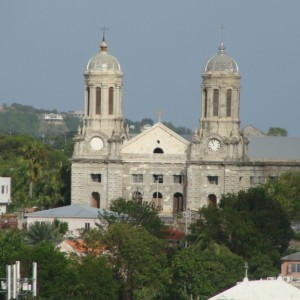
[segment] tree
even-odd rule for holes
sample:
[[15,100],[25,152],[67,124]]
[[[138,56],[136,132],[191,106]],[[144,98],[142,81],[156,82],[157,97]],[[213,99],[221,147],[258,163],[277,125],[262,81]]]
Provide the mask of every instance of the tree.
[[31,199],[33,196],[33,186],[42,175],[43,171],[47,166],[48,161],[47,152],[44,145],[40,144],[36,141],[35,140],[32,144],[28,145],[28,144],[23,147],[23,157],[22,159],[24,162],[26,170],[26,174],[29,178],[29,195]]
[[30,249],[23,261],[23,266],[31,266],[33,262],[37,262],[38,268],[37,278],[38,286],[38,294],[41,299],[63,299],[67,298],[72,299],[80,299],[82,298],[77,298],[79,286],[78,275],[72,261],[68,259],[65,255],[55,248],[55,246],[47,242],[43,242],[30,248]]
[[270,257],[273,266],[277,266],[280,257],[288,247],[289,241],[292,236],[292,232],[288,215],[279,203],[271,198],[263,187],[249,189],[248,191],[241,191],[237,194],[227,194],[222,197],[219,207],[205,207],[199,210],[200,219],[192,226],[193,239],[194,243],[197,239],[210,239],[229,248],[232,252],[243,257],[247,261],[256,256],[266,255]]
[[167,262],[165,251],[166,245],[164,241],[158,239],[152,235],[145,229],[141,227],[133,227],[129,224],[123,223],[115,223],[108,228],[107,232],[105,232],[102,240],[110,254],[109,256],[114,270],[114,278],[117,280],[119,288],[119,299],[164,299],[168,277]]
[[217,253],[211,249],[201,250],[197,247],[192,247],[188,249],[183,249],[176,254],[172,262],[172,283],[173,299],[179,300],[184,299],[190,299],[191,296],[194,299],[206,299],[216,293],[232,286],[239,280],[243,279],[244,271],[244,263],[242,258],[233,254],[226,248],[221,246],[223,252]]
[[0,175],[11,177],[13,182],[12,189],[12,204],[8,209],[15,209],[19,207],[40,206],[47,207],[53,207],[68,203],[70,196],[70,162],[63,151],[55,151],[38,141],[26,136],[16,136],[0,135]]
[[33,245],[46,241],[50,243],[56,244],[57,243],[63,239],[63,235],[67,232],[68,228],[68,227],[67,223],[61,222],[57,220],[53,221],[55,222],[39,222],[37,221],[29,225],[28,229],[26,233],[26,240],[28,243]]
[[17,229],[7,229],[5,230],[1,230],[0,233],[0,273],[2,277],[6,277],[5,276],[6,265],[15,263],[19,255],[19,254],[23,252],[26,246],[24,243],[24,237],[23,232]]
[[110,206],[110,210],[117,213],[117,215],[113,215],[109,214],[104,215],[105,219],[111,224],[117,222],[125,222],[130,224],[135,227],[144,227],[147,231],[156,236],[161,237],[163,236],[163,231],[162,231],[165,227],[162,221],[159,216],[157,211],[152,204],[146,201],[142,201],[142,199],[132,200],[126,200],[122,198],[118,198],[112,202]]
[[270,196],[281,204],[289,215],[290,219],[296,221],[300,221],[300,172],[287,172],[279,177],[279,179],[275,181],[270,181],[266,184],[266,188]]
[[267,133],[268,136],[288,136],[288,133],[286,129],[278,127],[270,127]]
[[87,255],[86,257],[82,257],[80,260],[75,262],[76,272],[78,275],[78,283],[79,283],[77,291],[78,294],[77,299],[99,299],[97,300],[117,299],[117,287],[116,283],[113,278],[112,269],[107,260],[106,256],[100,256],[96,257],[92,255]]

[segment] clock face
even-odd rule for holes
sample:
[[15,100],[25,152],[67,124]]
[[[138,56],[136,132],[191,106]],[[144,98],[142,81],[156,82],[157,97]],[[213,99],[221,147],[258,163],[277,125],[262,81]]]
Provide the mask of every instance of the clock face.
[[93,150],[98,150],[98,151],[102,149],[103,147],[103,143],[102,139],[98,137],[95,137],[91,139],[90,144]]
[[208,147],[210,150],[215,152],[219,150],[221,145],[219,140],[215,139],[211,139],[208,143]]

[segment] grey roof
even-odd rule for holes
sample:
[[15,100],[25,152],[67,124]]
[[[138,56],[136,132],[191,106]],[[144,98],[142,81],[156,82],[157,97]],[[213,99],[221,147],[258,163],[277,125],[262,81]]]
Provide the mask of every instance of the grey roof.
[[225,54],[225,48],[223,43],[221,43],[221,44],[218,49],[220,49],[219,50],[218,54],[211,58],[207,63],[205,67],[204,72],[217,72],[234,73],[238,73],[239,71],[238,66],[234,59]]
[[104,210],[85,205],[70,205],[68,206],[67,206],[51,209],[29,213],[24,216],[29,217],[35,217],[54,218],[91,218],[93,219],[98,218],[99,214],[103,214]]
[[87,71],[95,71],[99,72],[116,71],[121,72],[121,68],[119,63],[117,59],[112,55],[108,53],[106,43],[103,41],[101,45],[101,51],[96,55],[92,57],[88,63],[87,67]]
[[299,252],[289,255],[286,256],[281,258],[281,261],[300,261],[300,252]]
[[300,137],[283,137],[267,136],[263,137],[255,136],[248,136],[249,143],[248,148],[248,155],[249,159],[264,159],[269,160],[267,159],[284,160],[293,160],[300,159]]

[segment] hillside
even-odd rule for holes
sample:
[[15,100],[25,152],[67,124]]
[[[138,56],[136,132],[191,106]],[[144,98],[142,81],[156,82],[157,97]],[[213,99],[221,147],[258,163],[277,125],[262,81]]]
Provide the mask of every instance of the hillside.
[[[82,124],[82,118],[78,117],[72,112],[59,112],[56,110],[37,109],[31,106],[14,103],[11,106],[4,104],[0,107],[0,133],[12,135],[19,134],[24,134],[41,140],[51,145],[58,139],[64,139],[64,140],[72,138],[77,131],[80,124]],[[143,129],[145,125],[153,125],[154,121],[149,118],[145,118],[140,121],[132,121],[125,118],[125,126],[129,126],[130,133],[140,133]],[[179,134],[186,135],[191,135],[191,130],[184,127],[176,127],[170,122],[162,122],[168,127]],[[53,117],[53,120],[49,119],[49,115]],[[55,119],[61,117],[61,120]]]

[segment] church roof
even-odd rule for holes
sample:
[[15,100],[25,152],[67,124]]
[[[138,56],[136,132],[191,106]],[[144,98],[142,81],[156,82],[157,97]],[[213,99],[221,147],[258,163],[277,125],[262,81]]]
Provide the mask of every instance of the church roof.
[[269,160],[267,159],[284,160],[291,160],[300,159],[300,137],[290,137],[268,136],[263,137],[255,136],[248,136],[249,143],[248,150],[248,157],[251,159],[262,159]]
[[119,63],[117,59],[107,51],[107,45],[103,37],[103,40],[100,46],[100,52],[94,56],[90,59],[87,65],[87,71],[96,71],[100,72],[115,71],[120,71],[121,73],[121,68]]
[[54,218],[90,218],[95,219],[93,218],[98,218],[99,214],[104,213],[104,210],[85,205],[67,205],[69,206],[65,206],[57,208],[39,211],[31,213],[26,214],[26,217],[35,217]]
[[223,43],[221,43],[219,47],[219,51],[217,55],[213,56],[207,63],[204,70],[204,73],[217,72],[234,73],[238,73],[239,69],[237,64],[234,59],[233,59],[225,53],[225,47]]
[[229,289],[209,299],[210,300],[284,300],[293,300],[300,299],[300,290],[284,281],[279,276],[277,280],[260,280],[250,281],[245,277],[244,281]]

